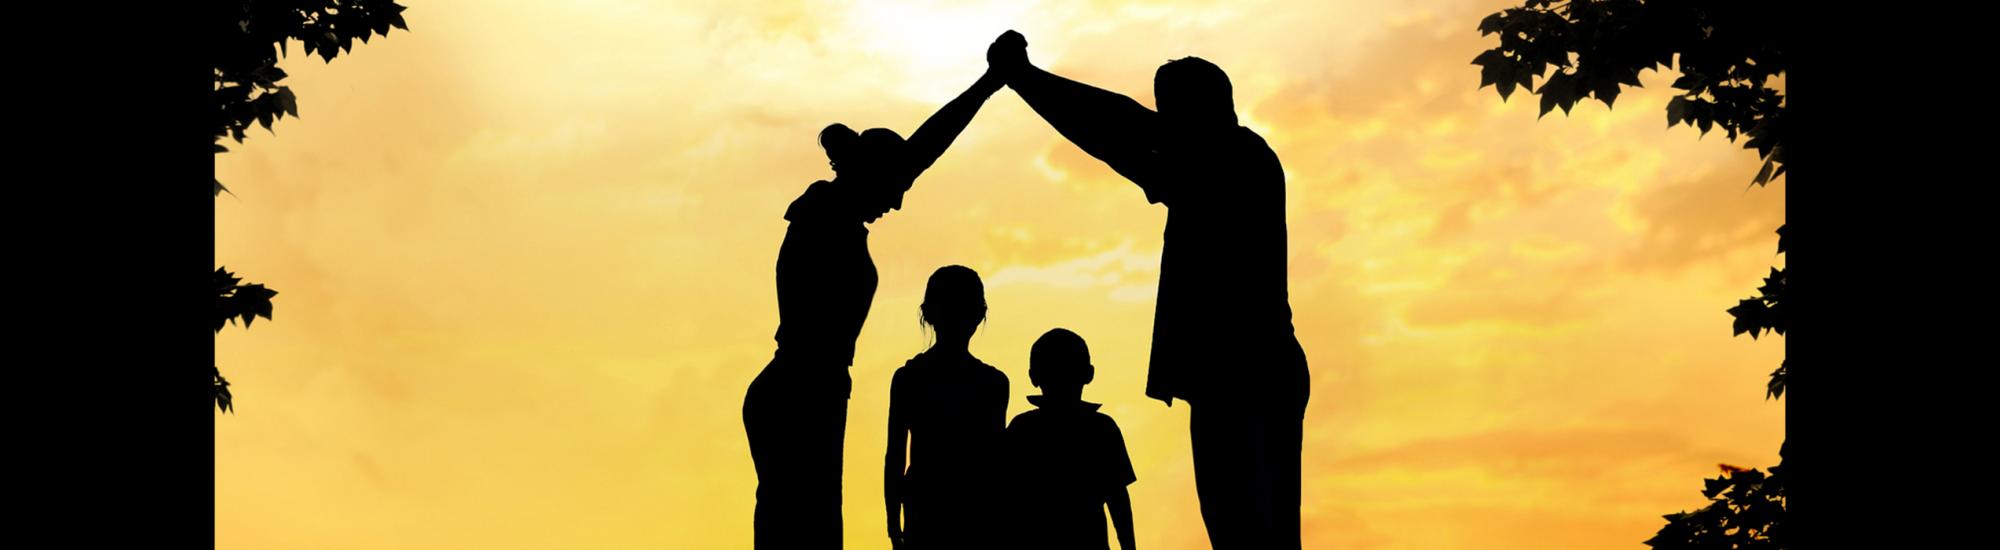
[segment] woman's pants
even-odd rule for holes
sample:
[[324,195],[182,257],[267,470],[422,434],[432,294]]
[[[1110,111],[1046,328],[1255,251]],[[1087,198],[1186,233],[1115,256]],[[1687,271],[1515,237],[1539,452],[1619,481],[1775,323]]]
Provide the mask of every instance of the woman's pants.
[[841,488],[845,417],[851,382],[846,366],[802,365],[773,360],[751,384],[744,401],[743,418],[758,479],[754,525],[754,547],[758,549],[839,549],[842,544]]

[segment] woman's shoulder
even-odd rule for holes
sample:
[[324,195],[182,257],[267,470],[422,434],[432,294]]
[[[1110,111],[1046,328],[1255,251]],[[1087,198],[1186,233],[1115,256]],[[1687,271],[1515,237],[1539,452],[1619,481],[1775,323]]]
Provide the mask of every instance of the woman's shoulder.
[[831,220],[838,209],[836,204],[839,200],[838,194],[833,191],[831,182],[820,180],[809,185],[787,208],[785,219],[792,222],[814,222]]

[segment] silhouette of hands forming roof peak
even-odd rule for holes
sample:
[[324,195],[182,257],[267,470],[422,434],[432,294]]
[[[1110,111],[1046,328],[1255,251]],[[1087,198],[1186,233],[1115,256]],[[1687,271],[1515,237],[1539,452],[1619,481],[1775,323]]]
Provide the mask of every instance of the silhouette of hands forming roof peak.
[[995,73],[1004,78],[1010,78],[1018,73],[1019,69],[1029,64],[1026,49],[1027,44],[1023,35],[1013,30],[1008,30],[1000,35],[988,49],[987,58],[990,67]]

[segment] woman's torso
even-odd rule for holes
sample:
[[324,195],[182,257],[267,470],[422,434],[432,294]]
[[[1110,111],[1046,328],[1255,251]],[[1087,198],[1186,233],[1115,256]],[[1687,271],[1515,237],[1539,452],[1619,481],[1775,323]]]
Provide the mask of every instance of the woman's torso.
[[867,247],[867,229],[829,182],[816,182],[792,204],[785,217],[790,223],[776,262],[776,273],[780,323],[776,336],[779,357],[790,364],[825,364],[825,368],[851,366],[855,342],[867,316],[879,279]]

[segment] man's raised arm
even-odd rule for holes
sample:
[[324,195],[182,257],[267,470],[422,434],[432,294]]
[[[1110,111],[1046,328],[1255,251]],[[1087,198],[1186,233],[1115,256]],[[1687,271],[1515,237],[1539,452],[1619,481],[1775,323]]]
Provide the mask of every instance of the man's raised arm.
[[1154,169],[1154,144],[1159,115],[1129,97],[1055,75],[1032,65],[1026,58],[1024,37],[1013,31],[1007,31],[990,47],[988,57],[995,70],[1007,76],[1008,85],[1059,133],[1092,156],[1105,162],[1122,175],[1145,187],[1151,182]]

